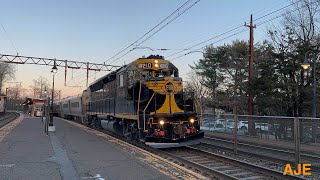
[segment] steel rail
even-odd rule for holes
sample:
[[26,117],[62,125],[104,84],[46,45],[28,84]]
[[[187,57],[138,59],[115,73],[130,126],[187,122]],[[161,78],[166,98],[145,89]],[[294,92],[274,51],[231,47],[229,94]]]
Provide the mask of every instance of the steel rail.
[[0,128],[4,127],[6,125],[12,121],[18,118],[19,116],[19,114],[17,113],[7,113],[10,115],[5,115],[5,118],[4,116],[0,117]]
[[[237,144],[243,146],[243,148],[247,148],[250,147],[257,150],[253,152],[247,151],[238,147],[237,151],[242,155],[251,156],[249,157],[255,156],[255,158],[259,158],[260,160],[262,159],[276,164],[280,164],[282,165],[296,163],[293,161],[287,159],[292,159],[294,156],[294,152],[289,151],[287,150],[283,150],[266,147],[254,145],[243,143],[239,143]],[[228,151],[231,153],[233,152],[233,142],[228,140],[221,139],[215,138],[204,138],[206,139],[210,139],[210,141],[216,141],[226,143],[228,143],[228,147],[220,145],[210,143],[206,142],[202,142],[203,145],[217,149]],[[310,159],[313,162],[320,162],[320,156],[311,155],[303,153],[300,153],[302,157]],[[311,170],[311,171],[316,173],[320,173],[320,168],[317,166],[313,166]],[[284,157],[289,155],[293,156],[290,158],[286,158]],[[266,153],[261,153],[261,150],[265,150]],[[267,154],[268,153],[274,153],[272,156]]]
[[[223,176],[223,175],[227,175],[232,177],[234,179],[240,179],[244,177],[237,177],[235,177],[240,175],[236,172],[234,177],[230,172],[230,171],[235,169],[234,168],[242,169],[243,174],[251,174],[251,177],[245,177],[246,178],[250,178],[254,179],[256,177],[257,179],[261,179],[262,177],[268,179],[305,179],[301,177],[288,175],[284,176],[282,172],[267,168],[252,164],[243,161],[237,160],[217,154],[205,150],[201,150],[195,147],[187,146],[187,151],[193,151],[195,155],[196,154],[200,156],[211,158],[212,162],[212,163],[216,163],[218,161],[224,163],[223,165],[219,164],[220,168],[222,167],[220,166],[230,166],[230,169],[225,170],[221,171],[218,167],[215,171],[213,166],[213,168],[208,165],[206,168],[212,170],[216,173],[218,173]],[[195,164],[201,165],[201,161]],[[205,163],[209,163],[208,159]],[[179,156],[179,153],[176,155]]]
[[[294,155],[294,152],[289,150],[283,149],[277,149],[269,147],[267,147],[251,144],[239,142],[236,144],[245,146],[250,147],[257,148],[267,150],[274,151],[282,153],[290,154]],[[232,143],[234,142],[229,140],[223,139],[210,137],[206,137],[203,139],[208,139],[210,140],[223,142],[228,143]],[[318,155],[307,154],[306,152],[303,153],[301,153],[301,155],[306,157],[309,158],[315,158],[319,159],[320,162],[320,154]]]
[[[220,171],[212,169],[200,164],[186,159],[178,156],[174,154],[167,152],[164,150],[155,149],[142,143],[143,142],[131,140],[126,137],[123,137],[119,135],[97,127],[88,126],[88,127],[104,133],[125,142],[152,153],[170,161],[180,166],[186,167],[187,168],[195,172],[203,175],[211,179],[219,179],[230,180],[239,179],[235,177],[233,177],[229,174],[220,172]],[[278,178],[276,179],[304,179],[300,177],[290,176],[283,176],[281,172],[275,171],[273,171],[274,174],[276,174]],[[247,169],[259,168],[258,169],[262,168],[264,167],[258,167],[254,165],[247,165],[251,167]],[[262,171],[266,171],[270,174],[272,171],[266,170],[266,168],[265,167],[264,170],[259,170]],[[243,162],[238,162],[240,167],[243,166]],[[229,162],[236,161],[231,159],[230,159]],[[83,124],[77,121],[72,121],[81,124]],[[192,147],[187,147],[190,148]],[[208,152],[203,152],[206,153]],[[226,157],[221,157],[224,158]]]

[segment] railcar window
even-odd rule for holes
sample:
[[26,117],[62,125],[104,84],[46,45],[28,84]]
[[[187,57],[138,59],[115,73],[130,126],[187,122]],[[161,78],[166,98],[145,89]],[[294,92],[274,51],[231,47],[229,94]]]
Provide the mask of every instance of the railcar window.
[[73,102],[72,104],[71,102],[71,107],[74,108],[78,108],[79,106],[79,102]]
[[119,81],[119,87],[123,87],[124,85],[123,74],[120,74]]
[[63,108],[68,108],[68,104],[63,104]]

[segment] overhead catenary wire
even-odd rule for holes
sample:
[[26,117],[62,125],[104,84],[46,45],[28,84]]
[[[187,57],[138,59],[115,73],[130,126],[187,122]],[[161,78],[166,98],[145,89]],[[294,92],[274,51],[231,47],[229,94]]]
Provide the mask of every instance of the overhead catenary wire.
[[178,12],[188,4],[194,0],[189,0],[184,3],[178,8],[165,18],[152,28],[144,34],[139,38],[129,45],[127,46],[123,49],[105,61],[106,62],[107,62],[112,59],[114,58],[125,51],[131,47],[146,36],[162,24],[167,20],[172,17],[172,16]]
[[109,63],[113,63],[125,56],[131,52],[137,47],[148,40],[149,39],[160,31],[171,23],[176,19],[179,17],[195,5],[201,0],[198,0],[196,1],[186,8],[180,13],[178,12],[179,13],[172,18],[174,19],[172,19],[165,24],[161,27],[146,38],[142,41],[135,45],[135,48],[132,49],[128,51],[124,54],[113,61]]
[[[105,61],[103,62],[105,63],[109,61],[117,56],[121,54],[128,49],[138,43],[138,42],[149,34],[152,33],[152,34],[143,40],[143,42],[147,41],[149,39],[161,30],[168,25],[174,20],[176,19],[183,14],[192,7],[200,1],[201,0],[196,0],[194,3],[194,0],[189,0],[184,3],[178,8],[164,19],[143,35],[135,41],[126,47],[116,54]],[[127,52],[113,61],[108,64],[110,64],[115,62],[129,53],[135,49],[132,49]],[[161,26],[165,21],[169,20],[165,25]],[[161,27],[155,32],[152,32],[159,27],[160,25]],[[140,41],[139,45],[143,44]],[[168,19],[172,18],[171,20]],[[135,47],[137,47],[136,45]]]
[[18,51],[15,45],[11,39],[3,24],[1,22],[1,26],[4,32],[7,37],[7,39],[8,39],[15,50],[18,55]]
[[[199,46],[197,45],[203,44],[207,42],[220,37],[236,30],[243,26],[243,23],[240,27],[240,25],[235,28],[232,29],[227,32],[225,32],[221,34],[204,41],[203,41],[200,43],[198,43],[190,48],[183,48],[179,53],[182,52],[189,50],[194,47]],[[262,19],[273,14],[291,6],[297,3],[298,2],[294,2],[290,4],[278,9],[267,14],[259,17],[254,20],[257,20]],[[212,44],[216,43],[234,36],[236,35],[244,32],[248,30],[246,29],[247,30],[242,30],[234,33],[228,36],[216,41],[214,43],[210,43]],[[280,15],[265,21],[258,24],[256,25],[260,25],[271,21],[280,17],[282,16]],[[193,53],[191,52],[189,52],[187,53],[173,59],[177,59],[189,54]],[[137,43],[132,43],[130,47],[124,50],[124,51],[128,49],[132,46],[136,44]],[[124,56],[123,54],[122,56],[116,59],[117,60],[123,57]],[[195,50],[199,50],[203,48],[197,48],[199,49],[195,49]],[[178,54],[178,53],[174,53],[176,54],[170,55],[172,56]],[[94,75],[92,73],[92,75],[88,77],[90,78]],[[84,79],[82,82],[78,83],[79,84],[85,81]],[[129,53],[128,51],[125,55],[128,54]],[[136,45],[135,47],[139,46],[140,45]],[[139,39],[140,41],[143,37],[140,39]],[[147,40],[149,38],[148,36]],[[189,7],[191,8],[190,5]],[[129,51],[131,52],[132,50]],[[147,36],[147,33],[146,34]]]
[[[205,43],[217,38],[222,37],[222,36],[234,31],[238,29],[243,28],[243,24],[242,24],[226,32],[220,34],[209,39],[196,44],[191,47],[183,49],[182,48],[180,52],[182,52],[188,50],[189,50],[194,47],[198,46]],[[216,43],[232,37],[244,32],[248,30],[249,29],[244,29],[239,31],[238,31],[234,33],[216,41],[210,44],[211,45]],[[275,17],[258,24],[259,25],[269,22],[282,16],[280,15]],[[173,60],[175,60],[185,56],[192,53],[193,52],[188,52],[188,53],[181,55],[172,59]],[[192,50],[195,51],[200,50],[204,48],[205,46],[197,49]],[[85,80],[84,78],[84,80],[76,84],[78,85],[84,82]],[[92,74],[88,77],[90,78],[95,74]],[[273,12],[273,13],[278,12],[276,11],[278,10],[274,11]],[[270,16],[272,13],[269,13]],[[179,53],[176,53],[173,55],[177,54]],[[285,8],[280,8],[283,9]],[[263,18],[258,18],[261,19]],[[287,5],[286,7],[288,7]],[[264,17],[266,17],[265,15]],[[207,46],[209,45],[205,45]]]
[[[107,61],[115,57],[131,47],[135,45],[135,47],[124,54],[113,61],[111,63],[115,62],[123,57],[128,54],[135,49],[140,45],[150,38],[170,23],[181,15],[188,10],[193,6],[201,0],[194,1],[193,4],[189,5],[189,7],[185,8],[182,13],[178,13],[175,17],[168,22],[155,32],[154,32],[149,36],[146,38],[141,42],[137,44],[136,43],[140,40],[142,39],[149,34],[155,29],[160,26],[163,22],[171,17],[177,12],[184,7],[188,5],[187,4],[191,2],[190,0],[186,2],[176,10],[159,23],[153,28],[146,33],[133,43],[128,46],[120,52],[115,55],[107,60]],[[191,50],[192,48],[220,37],[231,32],[240,28],[244,26],[241,24],[235,28],[216,36],[209,39],[201,42],[188,48],[181,49],[180,51],[171,55],[169,55],[169,57],[180,53],[186,51]],[[288,7],[296,3],[296,2],[290,4],[265,15],[260,17],[259,19],[263,18],[272,14]],[[232,35],[217,41],[218,42],[222,41],[223,40],[229,38],[240,33],[238,33],[237,32]],[[187,54],[190,54],[190,52],[182,55],[183,56]],[[164,49],[160,49],[158,50],[162,50]],[[261,11],[260,9],[258,12]],[[176,59],[178,58],[173,58]]]

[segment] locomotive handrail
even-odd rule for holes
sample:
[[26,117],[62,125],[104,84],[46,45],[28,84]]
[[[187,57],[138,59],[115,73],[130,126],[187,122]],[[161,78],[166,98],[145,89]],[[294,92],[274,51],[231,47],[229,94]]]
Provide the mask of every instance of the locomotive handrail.
[[137,113],[137,118],[138,124],[139,134],[140,136],[140,116],[139,118],[140,104],[141,93],[141,89],[142,83],[140,79],[139,83],[140,81],[139,90],[138,102]]
[[95,102],[99,101],[106,100],[114,99],[114,97],[110,98],[106,98],[92,101],[87,101],[90,102]]
[[[147,104],[145,108],[144,109],[143,113],[144,123],[144,131],[146,130],[145,127],[145,123],[146,125],[145,120],[146,122],[145,117],[145,112],[149,105],[155,94],[155,92],[154,92]],[[155,111],[156,113],[156,110]]]
[[[200,111],[200,122],[199,125],[201,123],[202,117],[202,108],[200,104],[196,98],[194,98],[195,102],[198,104]],[[196,107],[197,107],[197,106],[196,105]]]

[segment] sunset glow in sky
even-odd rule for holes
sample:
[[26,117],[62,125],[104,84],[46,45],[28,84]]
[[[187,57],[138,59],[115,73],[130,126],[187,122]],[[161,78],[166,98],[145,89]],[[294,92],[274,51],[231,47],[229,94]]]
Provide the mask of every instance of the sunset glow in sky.
[[[16,54],[30,56],[63,59],[78,61],[102,63],[136,40],[187,1],[179,0],[138,0],[134,1],[130,0],[94,0],[90,1],[80,0],[71,0],[67,1],[59,0],[54,1],[32,0],[28,1],[14,0],[1,0],[0,22],[5,29],[0,28],[0,54]],[[156,49],[164,48],[172,50],[163,51],[144,49],[137,49],[113,63],[115,65],[122,65],[130,62],[144,55],[157,54],[163,55],[168,61],[175,58],[169,56],[174,53],[220,34],[249,21],[251,13],[254,18],[261,17],[275,10],[288,5],[292,1],[282,0],[261,1],[251,0],[234,1],[228,0],[221,1],[202,0],[193,7],[140,46]],[[85,89],[86,75],[86,70],[68,70],[67,85],[83,87],[64,87],[64,69],[59,67],[56,79],[56,88],[62,91],[62,97],[74,95]],[[51,67],[47,66],[27,65],[17,65],[16,79],[13,81],[22,82],[23,87],[28,89],[32,80],[41,76],[45,77],[52,83]],[[188,65],[201,58],[202,53],[192,53],[172,62],[180,69],[180,73],[184,79],[190,70]],[[249,30],[218,42],[219,38],[214,38],[206,43],[195,48],[200,48],[212,43],[219,45],[230,42],[237,39],[248,40],[249,36]],[[266,29],[272,23],[276,23],[279,19],[259,26],[255,29],[255,42],[267,39]],[[106,72],[90,72],[90,82],[106,74]],[[279,15],[281,11],[254,22],[258,24]],[[249,29],[243,26],[240,30]],[[14,84],[6,84],[7,88]],[[189,51],[178,54],[183,55]],[[227,37],[230,33],[220,38]]]

